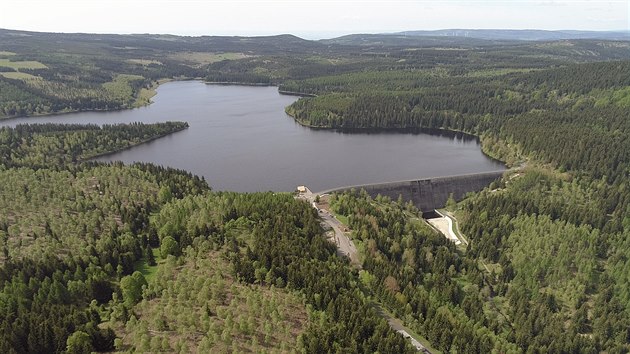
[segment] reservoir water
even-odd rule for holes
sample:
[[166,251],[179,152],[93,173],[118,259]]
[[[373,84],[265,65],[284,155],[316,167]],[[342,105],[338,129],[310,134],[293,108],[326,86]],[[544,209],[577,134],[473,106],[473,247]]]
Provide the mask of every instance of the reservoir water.
[[23,123],[86,123],[107,124],[140,122],[187,121],[190,126],[187,130],[123,151],[99,158],[99,161],[148,162],[187,170],[204,177],[215,190],[230,190],[242,192],[261,191],[293,191],[297,185],[306,185],[315,191],[344,186],[483,172],[504,169],[504,165],[482,154],[477,138],[453,134],[430,134],[418,132],[343,132],[328,130],[315,130],[301,126],[284,112],[284,108],[298,98],[291,96],[280,95],[275,87],[260,87],[208,85],[198,81],[168,82],[160,86],[150,106],[131,110],[108,112],[86,112],[0,121],[0,125],[12,125]]

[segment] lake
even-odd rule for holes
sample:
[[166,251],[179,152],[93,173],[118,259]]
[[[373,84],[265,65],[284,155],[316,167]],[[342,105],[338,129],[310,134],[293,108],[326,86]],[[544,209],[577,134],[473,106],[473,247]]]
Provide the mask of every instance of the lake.
[[295,101],[297,97],[280,95],[275,87],[264,87],[209,85],[198,81],[180,81],[161,84],[150,106],[129,110],[110,112],[86,112],[0,121],[2,125],[13,125],[21,123],[89,123],[104,124],[140,122],[185,121],[191,125],[188,129],[130,149],[99,158],[98,161],[148,162],[187,170],[204,177],[215,190],[229,190],[242,192],[263,191],[293,191],[297,185],[305,185],[315,192],[336,187],[500,170],[506,168],[500,162],[490,159],[482,153],[477,139],[461,134],[380,131],[358,132],[344,132],[312,129],[301,126],[284,112],[285,107]]

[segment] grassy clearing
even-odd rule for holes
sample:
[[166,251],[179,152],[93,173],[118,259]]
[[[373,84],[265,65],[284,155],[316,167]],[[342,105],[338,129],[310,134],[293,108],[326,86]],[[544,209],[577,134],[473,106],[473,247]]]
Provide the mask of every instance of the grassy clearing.
[[17,55],[16,54],[16,53],[8,51],[0,51],[0,57],[4,57]]
[[151,102],[151,98],[155,96],[157,92],[154,88],[147,89],[145,88],[141,88],[138,93],[138,94],[134,103],[134,107],[139,107],[147,105]]
[[11,79],[23,80],[34,79],[41,79],[40,77],[32,75],[27,73],[15,72],[0,72],[0,76],[1,75],[6,78]]
[[121,74],[116,77],[112,82],[107,82],[102,85],[105,90],[113,97],[120,100],[124,101],[128,101],[132,99],[134,95],[134,90],[131,84],[134,81],[143,80],[144,78],[138,75],[133,75]]
[[41,63],[37,61],[11,61],[8,59],[0,59],[0,66],[9,67],[17,70],[22,69],[48,69],[48,67],[42,63]]
[[[134,271],[140,271],[143,275],[149,284],[153,280],[158,269],[158,265],[153,266],[149,266],[146,259],[142,259],[135,262],[134,267]],[[159,249],[152,249],[153,255],[154,255],[154,259],[158,260],[160,258]]]
[[364,242],[353,235],[351,239],[355,246],[358,252],[358,258],[359,264],[363,264],[365,262],[366,252],[366,246]]
[[467,77],[487,77],[500,76],[512,73],[520,73],[536,71],[538,69],[522,68],[504,68],[502,69],[487,69],[474,71],[470,72],[465,75]]
[[230,52],[222,53],[196,52],[180,52],[169,55],[169,58],[186,62],[196,65],[205,65],[225,60],[235,60],[251,57],[243,53],[234,53]]
[[349,224],[348,217],[344,215],[339,214],[335,214],[335,216],[344,226],[349,227]]
[[159,61],[155,60],[145,59],[128,59],[127,62],[138,64],[145,66],[147,66],[151,64],[163,65],[163,63]]
[[156,90],[160,83],[158,82],[159,83],[155,83],[149,88],[142,88],[138,91],[136,99],[134,103],[134,107],[139,107],[147,105],[151,103],[151,99],[157,94]]

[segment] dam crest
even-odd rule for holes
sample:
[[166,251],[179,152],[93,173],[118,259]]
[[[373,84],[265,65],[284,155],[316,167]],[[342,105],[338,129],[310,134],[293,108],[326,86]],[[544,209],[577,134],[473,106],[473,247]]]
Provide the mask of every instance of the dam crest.
[[344,192],[354,189],[359,190],[363,189],[374,199],[377,195],[386,196],[396,201],[401,195],[404,201],[411,201],[421,212],[429,212],[444,207],[451,193],[456,201],[462,200],[467,193],[476,192],[480,191],[489,185],[494,181],[500,179],[507,170],[452,176],[438,177],[423,179],[360,185],[341,187],[315,193],[320,195],[324,194]]

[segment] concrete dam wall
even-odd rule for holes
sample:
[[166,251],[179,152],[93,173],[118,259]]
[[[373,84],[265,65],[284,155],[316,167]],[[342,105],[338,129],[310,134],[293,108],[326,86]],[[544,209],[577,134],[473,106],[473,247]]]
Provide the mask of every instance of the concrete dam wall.
[[360,190],[363,189],[373,198],[378,195],[387,196],[396,201],[401,195],[404,201],[412,201],[417,208],[423,212],[431,211],[435,209],[444,207],[448,198],[451,193],[456,201],[462,200],[467,193],[480,191],[494,181],[499,179],[505,171],[493,171],[482,173],[454,176],[430,178],[418,180],[362,185],[343,187],[329,190],[318,193],[319,194],[348,191],[352,189]]

